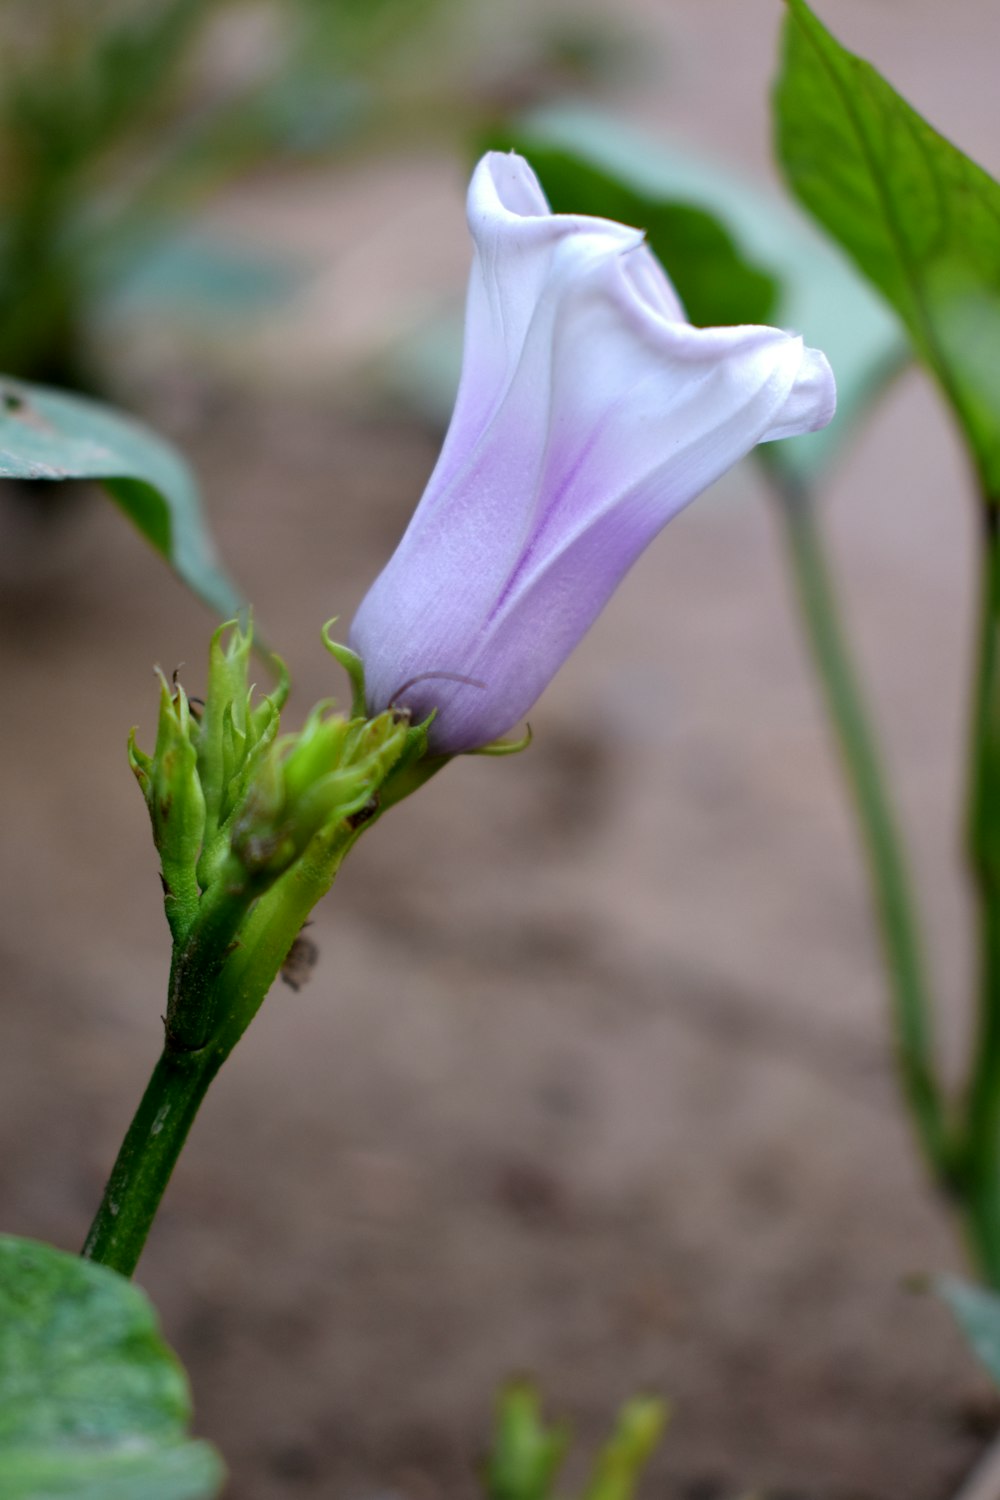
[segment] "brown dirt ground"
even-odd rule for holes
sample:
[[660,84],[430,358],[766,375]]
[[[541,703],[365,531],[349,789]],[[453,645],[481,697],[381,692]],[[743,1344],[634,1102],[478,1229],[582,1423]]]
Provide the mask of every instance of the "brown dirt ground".
[[[643,562],[533,716],[537,743],[520,759],[457,764],[362,843],[313,927],[322,960],[301,994],[278,987],[206,1104],[140,1270],[194,1382],[199,1427],[228,1457],[232,1500],[466,1500],[501,1377],[530,1369],[586,1447],[598,1441],[614,1405],[639,1386],[669,1394],[676,1414],[647,1490],[672,1500],[729,1500],[754,1489],[776,1500],[943,1500],[995,1419],[986,1391],[939,1306],[906,1290],[908,1274],[959,1266],[957,1243],[916,1164],[894,1092],[876,951],[849,818],[794,625],[775,526],[749,466],[677,521]],[[209,621],[103,504],[78,510],[59,531],[63,561],[4,582],[0,605],[5,853],[0,1068],[3,1227],[76,1247],[155,1051],[168,948],[145,820],[122,750],[130,722],[153,731],[152,662],[179,663],[196,692]],[[962,462],[928,386],[915,374],[901,383],[829,490],[827,518],[913,841],[945,1008],[947,1054],[960,1057],[967,915],[955,844],[972,558]],[[349,615],[397,536],[434,458],[433,438],[403,421],[337,414],[331,400],[189,379],[150,396],[156,417],[183,440],[204,475],[218,537],[296,675],[293,714],[338,687],[317,635],[329,614]],[[914,31],[930,50],[945,34],[934,6],[841,3],[842,28],[861,46]],[[689,49],[704,11],[728,18],[702,45],[763,50],[750,22],[772,9],[690,3],[673,17]],[[951,129],[976,145],[984,104],[952,63]],[[898,65],[912,94],[940,74],[904,52]],[[956,44],[981,78],[988,50],[971,24]]]

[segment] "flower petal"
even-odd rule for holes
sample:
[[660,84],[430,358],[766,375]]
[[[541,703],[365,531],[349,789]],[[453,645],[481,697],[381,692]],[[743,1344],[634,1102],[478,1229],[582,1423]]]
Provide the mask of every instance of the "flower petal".
[[519,157],[491,154],[476,168],[469,194],[469,220],[475,242],[461,386],[442,454],[401,544],[361,605],[350,639],[365,664],[369,707],[386,707],[405,689],[405,705],[419,718],[437,709],[431,747],[447,754],[475,747],[508,731],[528,709],[601,609],[621,578],[662,525],[756,444],[820,427],[834,414],[834,383],[826,359],[794,336],[769,328],[697,329],[688,324],[672,287],[638,231],[606,220],[550,214],[535,176]]
[[790,409],[795,415],[794,432],[806,431],[828,407],[833,377],[821,382],[816,361],[797,339],[764,329],[708,330],[709,334],[743,334],[743,340],[714,371],[721,379],[702,381],[698,398],[677,408],[684,418],[684,439],[647,472],[606,493],[601,507],[589,511],[573,529],[551,528],[558,541],[528,567],[463,662],[462,672],[487,684],[485,691],[464,684],[427,682],[408,697],[418,715],[437,708],[450,751],[466,749],[507,732],[524,716],[596,618],[623,577],[665,523],[760,440],[760,434]]

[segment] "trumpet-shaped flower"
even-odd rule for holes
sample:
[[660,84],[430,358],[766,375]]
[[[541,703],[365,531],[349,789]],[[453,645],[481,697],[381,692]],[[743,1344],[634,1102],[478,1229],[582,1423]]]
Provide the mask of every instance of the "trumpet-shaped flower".
[[369,712],[404,706],[418,719],[437,711],[429,736],[432,751],[449,754],[483,746],[517,725],[598,614],[625,573],[664,524],[757,444],[813,430],[829,423],[835,408],[835,386],[827,360],[796,336],[767,327],[697,328],[687,322],[676,293],[638,230],[598,218],[551,213],[534,173],[518,155],[491,153],[478,164],[469,189],[468,218],[476,250],[468,295],[463,368],[456,406],[441,454],[421,501],[393,557],[365,597],[351,628],[351,645],[364,662]]

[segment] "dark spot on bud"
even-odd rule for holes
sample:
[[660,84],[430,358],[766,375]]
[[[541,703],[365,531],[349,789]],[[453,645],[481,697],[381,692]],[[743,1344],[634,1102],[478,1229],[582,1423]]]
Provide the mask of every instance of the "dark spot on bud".
[[349,828],[354,831],[362,827],[372,819],[379,810],[380,802],[377,792],[356,812],[348,816],[345,820]]
[[160,799],[159,806],[159,814],[161,822],[165,823],[168,821],[172,806],[173,799],[172,795],[168,795]]

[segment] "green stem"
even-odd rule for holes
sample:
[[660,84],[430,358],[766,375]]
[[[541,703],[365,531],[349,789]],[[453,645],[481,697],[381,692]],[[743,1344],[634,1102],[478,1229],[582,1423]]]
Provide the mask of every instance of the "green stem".
[[970,1243],[983,1270],[993,1286],[1000,1286],[1000,507],[987,498],[983,507],[983,559],[980,608],[980,638],[973,713],[968,818],[968,848],[977,897],[979,937],[979,1001],[972,1063],[965,1103],[963,1173]]
[[[122,1145],[82,1254],[129,1276],[134,1271],[174,1167],[209,1086],[257,1012],[314,905],[331,886],[343,857],[359,833],[343,823],[315,838],[295,866],[266,892],[249,912],[230,901],[243,917],[237,946],[230,946],[234,917],[223,902],[206,910],[194,941],[185,946],[173,965],[165,1047]],[[178,1018],[183,1019],[182,1034],[202,1037],[211,1026],[211,1040],[190,1046],[178,1041]]]
[[219,1023],[218,1014],[217,981],[227,961],[236,948],[237,936],[256,898],[255,885],[235,858],[229,857],[211,888],[203,895],[197,918],[181,943],[175,945],[172,960],[165,1027],[168,1046],[176,1050],[196,1051],[204,1047],[216,1032]]
[[900,1081],[925,1158],[939,1183],[949,1190],[953,1187],[953,1148],[934,1059],[932,1003],[914,897],[900,833],[891,803],[879,752],[841,622],[833,581],[826,560],[810,496],[805,487],[769,466],[768,472],[776,492],[801,614],[861,831],[891,993],[893,1030]]
[[164,1049],[124,1140],[81,1254],[129,1277],[133,1273],[173,1169],[201,1103],[211,1083],[228,1054],[228,1048],[215,1044],[195,1052]]

